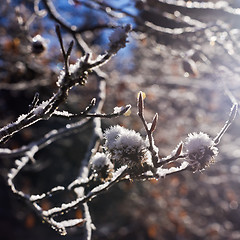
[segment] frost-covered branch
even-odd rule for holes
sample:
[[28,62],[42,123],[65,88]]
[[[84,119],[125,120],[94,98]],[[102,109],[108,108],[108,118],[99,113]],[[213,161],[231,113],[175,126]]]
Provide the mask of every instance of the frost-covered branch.
[[[95,73],[98,84],[98,91],[96,99],[92,100],[85,110],[79,114],[72,114],[65,111],[58,111],[58,106],[67,99],[69,90],[74,86],[79,85],[84,86],[88,73],[106,62],[122,48],[127,44],[127,35],[130,30],[130,24],[125,27],[122,27],[110,36],[110,42],[108,52],[102,56],[100,55],[96,60],[92,60],[91,54],[87,53],[74,64],[69,64],[69,59],[73,46],[73,42],[71,42],[66,52],[63,44],[63,40],[60,32],[60,28],[57,25],[56,29],[62,52],[65,66],[58,79],[58,91],[53,97],[46,101],[39,103],[39,94],[36,94],[32,102],[29,106],[29,113],[20,117],[16,122],[8,125],[2,129],[1,136],[3,141],[22,129],[42,119],[47,120],[53,115],[62,116],[70,118],[75,117],[84,117],[85,119],[75,123],[71,123],[58,130],[53,130],[48,133],[41,139],[15,150],[0,148],[0,156],[6,158],[22,157],[15,161],[16,167],[12,168],[8,176],[8,183],[14,193],[24,200],[27,204],[31,206],[38,215],[61,234],[66,234],[66,228],[75,226],[81,223],[85,225],[86,233],[86,239],[90,239],[91,235],[92,223],[90,214],[88,209],[87,202],[98,194],[111,186],[118,181],[118,177],[109,184],[109,186],[96,187],[85,195],[85,186],[77,183],[85,181],[85,184],[90,184],[92,179],[87,180],[89,176],[89,161],[93,153],[97,151],[98,143],[101,138],[101,121],[97,118],[110,118],[120,116],[126,114],[130,110],[130,105],[120,108],[115,108],[113,113],[109,114],[100,113],[105,100],[106,76],[96,69]],[[81,166],[79,178],[74,181],[73,187],[66,188],[62,186],[57,186],[45,193],[34,195],[27,194],[17,189],[14,182],[16,177],[29,162],[29,160],[35,161],[34,155],[39,151],[57,140],[61,139],[72,134],[79,133],[85,125],[90,123],[92,124],[93,134],[91,143]],[[60,208],[55,208],[49,210],[49,214],[40,207],[39,202],[51,197],[60,192],[65,192],[68,191],[74,191],[77,199],[67,204],[63,204]],[[84,219],[72,219],[61,221],[55,221],[54,217],[77,207],[82,204],[85,217]],[[61,209],[60,213],[57,209]]]
[[[179,11],[167,11],[159,13],[165,20],[174,22],[172,27],[163,26],[140,16],[117,7],[113,7],[110,3],[96,0],[81,2],[77,0],[73,2],[104,12],[109,17],[113,18],[129,17],[136,22],[132,30],[131,24],[121,25],[110,23],[98,23],[93,26],[85,26],[81,28],[66,21],[57,10],[51,0],[42,0],[44,9],[40,10],[40,1],[35,0],[33,4],[35,13],[33,17],[43,17],[47,14],[51,21],[58,24],[56,30],[64,65],[63,70],[58,74],[57,89],[46,101],[39,101],[43,97],[36,92],[27,113],[19,116],[15,122],[8,124],[0,130],[0,142],[4,143],[18,132],[25,128],[30,126],[41,120],[49,120],[52,116],[66,118],[68,122],[62,127],[51,130],[37,139],[27,144],[13,149],[9,148],[0,148],[0,159],[14,159],[6,178],[10,190],[39,216],[39,218],[62,235],[67,234],[67,228],[82,226],[85,240],[90,240],[94,226],[91,216],[90,202],[122,181],[135,181],[158,180],[183,171],[202,172],[213,163],[220,152],[218,144],[236,117],[238,106],[236,97],[229,91],[228,96],[233,104],[229,117],[222,129],[217,133],[215,138],[210,137],[207,133],[197,131],[190,133],[180,143],[176,142],[176,148],[163,156],[161,148],[154,139],[158,133],[158,112],[154,116],[149,124],[144,104],[145,92],[139,92],[137,102],[137,114],[145,132],[142,136],[138,131],[119,125],[113,125],[103,131],[102,119],[129,115],[131,106],[114,107],[113,111],[105,113],[103,109],[106,98],[106,87],[110,77],[99,68],[104,65],[128,43],[128,36],[131,30],[136,34],[141,33],[158,36],[171,36],[173,40],[184,42],[184,48],[192,47],[187,51],[173,46],[169,47],[166,43],[157,45],[162,55],[174,57],[181,59],[183,64],[183,70],[196,77],[198,72],[195,64],[199,59],[205,64],[214,65],[214,57],[208,56],[200,46],[201,41],[205,41],[211,45],[216,45],[225,51],[232,62],[237,59],[236,51],[232,51],[234,42],[236,46],[238,41],[234,37],[234,33],[229,31],[227,26],[214,22],[207,23],[188,13],[184,10],[195,9],[215,10],[234,15],[239,15],[238,11],[225,2],[217,3],[207,3],[161,0],[155,2],[165,6],[176,7]],[[43,192],[38,189],[28,189],[27,191],[18,184],[18,179],[27,167],[39,163],[38,154],[53,143],[78,134],[80,138],[83,131],[87,129],[87,141],[83,138],[86,149],[84,156],[75,156],[79,162],[77,176],[65,171],[70,180],[66,183],[58,183]],[[96,89],[94,98],[83,103],[83,108],[76,113],[59,109],[67,102],[70,92],[77,86],[85,87],[90,73],[96,81]],[[87,31],[92,31],[103,28],[109,28],[114,29],[110,35],[107,49],[99,54],[91,49],[81,34]],[[210,85],[186,79],[182,82],[172,80],[162,84],[166,84],[191,88],[206,88]],[[29,40],[31,44],[31,53],[38,54],[42,53],[45,48],[45,41],[39,34]],[[28,82],[14,83],[11,88],[8,83],[0,83],[0,89],[21,90],[26,87],[37,86],[38,78]],[[158,13],[158,9],[142,0],[140,10]],[[27,25],[18,10],[17,15],[19,24],[23,21],[22,27],[26,24],[28,29],[32,23],[33,18],[29,17]],[[60,27],[74,39],[65,47],[64,40]],[[71,55],[74,54],[75,46],[79,50],[75,64],[70,61]],[[49,84],[48,80],[44,78],[38,84],[42,86]],[[45,200],[51,203],[47,209],[43,207]],[[70,198],[58,199],[58,195],[63,194]],[[75,210],[80,210],[80,215],[71,215]],[[195,37],[195,42],[187,41],[184,37],[191,39]],[[231,44],[227,44],[221,40],[225,37]],[[202,38],[197,39],[196,34],[203,34]],[[225,33],[218,37],[217,32]],[[149,38],[145,41],[153,41]],[[237,68],[234,72],[239,73]]]
[[112,118],[117,117],[123,115],[127,116],[128,115],[130,111],[131,105],[127,105],[127,106],[121,108],[117,107],[114,110],[114,112],[108,114],[100,113],[88,113],[89,109],[86,111],[79,113],[76,114],[70,113],[66,111],[56,111],[55,110],[54,115],[66,118],[86,117],[97,118]]
[[[119,182],[125,180],[140,180],[159,179],[185,170],[198,171],[202,171],[211,164],[218,153],[217,145],[221,137],[233,121],[237,111],[237,105],[233,106],[228,120],[223,128],[214,140],[209,137],[206,133],[192,133],[173,151],[171,155],[161,159],[158,156],[158,149],[154,144],[153,133],[157,126],[157,114],[150,125],[146,123],[144,112],[143,93],[140,91],[138,99],[138,114],[144,126],[147,133],[147,139],[143,139],[141,135],[133,130],[129,130],[120,126],[114,126],[106,130],[103,136],[105,140],[102,153],[98,151],[102,134],[100,121],[97,117],[92,121],[93,127],[92,139],[88,150],[82,162],[80,170],[79,177],[75,180],[67,187],[61,186],[57,186],[45,193],[37,195],[29,195],[16,188],[14,181],[19,172],[23,169],[30,160],[34,160],[34,155],[39,149],[37,145],[34,145],[26,151],[21,159],[15,161],[16,167],[12,168],[8,176],[8,183],[14,193],[20,197],[30,205],[38,215],[54,228],[61,234],[66,234],[66,228],[75,226],[80,223],[85,226],[86,234],[86,239],[91,239],[92,222],[87,203]],[[65,191],[72,191],[77,195],[75,199],[67,203],[63,203],[59,206],[55,206],[47,210],[43,210],[39,204],[43,199],[51,197],[59,192]],[[83,206],[85,218],[79,219],[70,219],[58,222],[56,216],[63,216],[73,209]],[[96,112],[101,109],[104,98],[105,81],[100,80],[99,85],[100,97],[97,102],[92,111]],[[175,163],[178,165],[168,167],[168,163]]]
[[80,85],[84,86],[88,77],[89,72],[98,67],[104,64],[114,55],[122,48],[125,47],[128,32],[130,31],[130,25],[126,25],[120,33],[116,30],[110,37],[110,43],[108,52],[102,56],[100,55],[96,60],[92,60],[91,54],[89,53],[82,57],[74,64],[69,64],[69,59],[71,51],[73,46],[73,42],[71,42],[67,51],[65,53],[59,27],[57,25],[56,29],[63,55],[65,67],[64,71],[61,71],[57,82],[58,90],[50,99],[36,105],[26,114],[21,115],[16,121],[12,123],[7,125],[0,130],[0,142],[4,142],[13,135],[23,129],[41,120],[48,120],[55,112],[61,104],[65,102],[68,96],[70,89],[74,86]]

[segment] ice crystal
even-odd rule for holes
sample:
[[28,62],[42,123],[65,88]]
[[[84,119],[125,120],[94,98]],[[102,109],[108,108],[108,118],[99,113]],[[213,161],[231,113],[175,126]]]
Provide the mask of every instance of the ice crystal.
[[43,101],[41,104],[34,108],[33,113],[36,115],[40,115],[44,113],[44,110],[49,103],[49,101]]

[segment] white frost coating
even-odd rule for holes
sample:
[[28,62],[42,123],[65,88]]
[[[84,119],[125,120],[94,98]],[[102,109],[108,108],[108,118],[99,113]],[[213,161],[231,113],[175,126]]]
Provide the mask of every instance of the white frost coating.
[[60,222],[55,221],[52,217],[50,220],[50,222],[54,229],[55,229],[62,235],[66,235],[67,233],[65,228],[69,227],[73,227],[86,221],[83,219],[71,219]]
[[[146,151],[144,154],[144,158],[146,163],[149,165],[153,165],[152,160],[152,155],[150,151]],[[156,152],[157,154],[158,152],[158,148]]]
[[136,132],[117,125],[117,126],[112,127],[105,132],[104,136],[106,140],[105,145],[107,151],[109,152],[111,161],[119,165],[123,165],[127,164],[130,168],[135,167],[141,167],[145,163],[152,166],[152,159],[151,154],[148,149],[148,142],[143,139],[140,134]]
[[133,130],[131,130],[125,129],[125,128],[118,125],[117,125],[108,129],[104,134],[106,141],[105,145],[111,150],[115,148],[130,147],[135,147],[146,146],[145,142],[142,138],[141,135]]
[[61,204],[61,207],[55,207],[51,209],[42,211],[43,216],[46,216],[47,217],[52,215],[55,214],[62,212],[67,209],[73,208],[72,207],[77,205],[78,203],[82,201],[83,198],[79,198],[69,203],[65,203]]
[[159,177],[165,177],[166,175],[180,171],[186,168],[189,164],[188,162],[184,161],[184,163],[183,161],[179,167],[172,167],[168,169],[158,168],[157,173]]
[[206,147],[210,148],[208,147],[214,146],[214,141],[205,133],[199,132],[201,133],[190,133],[187,138],[184,144],[185,150],[186,148],[187,153],[191,154],[192,153],[198,152],[198,151],[203,149]]
[[197,8],[208,9],[206,8],[213,9],[223,9],[227,8],[231,13],[231,9],[233,11],[231,7],[229,7],[229,3],[226,1],[217,1],[216,3],[212,2],[206,2],[188,1],[188,2],[181,0],[175,1],[169,0],[165,0],[162,2],[173,4],[177,6],[181,6],[191,8]]
[[46,107],[49,103],[49,101],[43,101],[42,103],[35,108],[34,107],[33,113],[36,115],[40,115],[44,113],[45,106]]
[[19,116],[16,121],[5,126],[0,129],[3,131],[15,126],[15,125],[20,123],[21,122],[26,119],[27,115],[28,114],[23,114]]
[[15,163],[17,167],[18,168],[13,168],[10,170],[10,174],[8,176],[9,179],[13,179],[25,165],[29,160],[29,158],[27,157],[22,157],[21,160],[17,159],[16,158]]
[[15,176],[18,171],[18,169],[14,168],[13,168],[10,170],[12,175]]
[[[101,54],[97,56],[95,60],[95,62],[99,62],[100,61],[104,58],[105,54]],[[90,60],[90,62],[91,62],[91,61]],[[92,62],[93,62],[93,61],[92,60]]]
[[25,117],[28,115],[25,114],[23,114],[19,116],[16,122],[17,123],[21,122],[24,118],[25,120]]
[[104,136],[105,140],[106,138],[106,143],[104,144],[108,147],[106,148],[113,149],[115,146],[115,141],[124,130],[124,128],[118,125],[111,127],[105,131]]
[[125,166],[123,166],[116,171],[113,175],[113,179],[112,177],[111,182],[107,182],[100,185],[94,188],[88,195],[90,194],[97,193],[105,189],[110,185],[111,185],[112,182],[116,181],[127,168],[126,164]]
[[115,115],[116,113],[120,113],[121,111],[125,109],[125,107],[121,106],[123,107],[114,107],[114,111]]
[[107,166],[111,168],[113,168],[113,165],[110,160],[107,156],[106,154],[97,152],[92,158],[92,165],[93,169],[100,169],[105,166]]
[[68,219],[70,220],[66,220],[61,222],[57,222],[53,220],[51,221],[55,224],[54,225],[60,228],[64,228],[63,229],[68,227],[72,227],[82,223],[85,221],[82,219]]
[[69,73],[70,75],[78,70],[80,65],[81,59],[77,59],[76,63],[74,64],[70,64],[69,67]]
[[100,121],[96,121],[95,132],[95,134],[101,138],[102,138],[102,133],[103,135],[101,125]]
[[116,171],[113,175],[112,181],[113,180],[114,181],[127,169],[127,165],[123,166],[116,170]]
[[13,177],[12,173],[8,173],[7,178],[8,176],[8,182],[12,182]]
[[51,191],[51,192],[62,191],[60,190],[64,190],[66,189],[62,186],[56,186],[58,187],[54,187]]
[[[40,195],[31,195],[30,197],[30,201],[35,201],[40,200],[46,197],[48,195],[44,193]],[[65,188],[61,186],[56,186],[58,187],[53,187],[55,188],[51,189],[50,193],[55,193],[53,192],[61,191],[65,190]]]
[[25,114],[21,114],[23,115],[20,115],[15,123],[18,124],[19,123],[27,117],[27,115]]
[[72,187],[78,184],[80,185],[84,183],[87,183],[89,181],[88,178],[82,179],[83,178],[79,178],[75,180],[70,184],[69,185],[67,188],[68,190],[72,189]]
[[83,178],[87,178],[89,171],[89,170],[87,166],[83,166],[85,167],[82,167],[79,175]]
[[184,151],[188,154],[187,158],[194,172],[198,171],[202,171],[212,163],[214,163],[214,157],[218,155],[218,150],[214,141],[205,133],[199,132],[201,133],[195,133],[189,134],[184,144]]
[[[52,130],[43,137],[47,138],[58,133],[58,130],[54,129]],[[69,125],[70,125],[70,124],[69,123]]]
[[6,148],[0,148],[0,154],[8,154],[12,152],[10,149]]
[[29,200],[33,202],[41,199],[45,197],[47,195],[44,193],[40,195],[31,195],[29,199]]
[[17,159],[15,162],[16,166],[19,166],[23,163],[21,161]]
[[74,114],[69,113],[69,112],[64,110],[62,111],[55,110],[54,113],[56,115],[68,117],[70,117]]
[[133,130],[124,129],[124,130],[119,138],[116,139],[115,143],[118,148],[125,147],[132,147],[132,148],[144,146],[145,148],[145,142],[142,138],[139,133],[138,133]]
[[95,193],[97,193],[107,188],[110,184],[110,182],[105,182],[107,183],[104,183],[94,188],[90,193],[90,194]]
[[39,34],[35,36],[32,38],[33,43],[34,42],[41,42],[44,46],[45,48],[47,46],[48,40],[47,40],[40,35]]
[[[70,64],[68,69],[69,71],[69,75],[71,76],[72,74],[72,78],[77,78],[79,74],[80,73],[78,73],[81,68],[81,63],[84,62],[85,58],[85,56],[82,57],[78,59],[77,60],[75,64]],[[58,77],[57,86],[59,87],[63,85],[65,76],[65,71],[63,70],[61,70]]]
[[58,87],[62,86],[65,75],[65,73],[62,69],[59,74],[57,83],[56,83]]
[[38,153],[39,147],[36,145],[31,146],[31,149],[27,152],[27,156],[32,157],[34,156],[37,151]]
[[44,38],[40,35],[39,34],[37,35],[31,39],[33,40],[31,41],[35,42],[44,40]]

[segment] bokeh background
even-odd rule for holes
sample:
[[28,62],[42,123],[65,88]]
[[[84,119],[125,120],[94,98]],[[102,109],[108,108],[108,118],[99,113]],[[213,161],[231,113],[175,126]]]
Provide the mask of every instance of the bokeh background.
[[[127,0],[96,1],[92,0],[72,1],[51,1],[65,21],[81,30],[81,35],[96,56],[108,49],[108,37],[113,31],[114,26],[130,23],[134,29],[129,37],[129,42],[102,70],[108,74],[107,83],[107,95],[103,112],[111,112],[115,106],[132,105],[132,112],[131,116],[114,119],[102,120],[104,129],[117,123],[145,134],[141,122],[137,116],[136,103],[138,91],[144,91],[147,95],[145,110],[146,119],[150,122],[156,112],[160,115],[154,138],[162,156],[166,156],[191,132],[206,132],[212,137],[216,136],[226,121],[233,102],[239,102],[239,75],[240,3],[236,0],[226,1],[195,1]],[[122,182],[94,200],[89,205],[96,229],[93,234],[93,239],[116,240],[134,239],[139,240],[196,240],[200,239],[217,240],[240,240],[240,187],[239,135],[240,129],[239,114],[235,121],[223,138],[219,146],[219,153],[215,164],[201,173],[183,172],[172,175],[158,181],[134,182]],[[34,15],[33,1],[5,1],[0,7],[0,127],[14,120],[22,113],[26,113],[35,93],[39,92],[41,101],[48,99],[57,88],[56,83],[57,77],[63,66],[63,61],[55,32],[55,22],[48,15],[40,17]],[[79,168],[88,144],[90,129],[86,128],[79,134],[60,140],[38,153],[36,165],[28,165],[17,179],[17,187],[28,193],[40,193],[58,185],[67,185],[78,176]],[[0,159],[0,236],[1,240],[81,239],[81,227],[71,229],[66,237],[61,236],[40,221],[29,208],[12,194],[6,184],[6,176],[13,163],[13,159]],[[50,130],[59,128],[75,120],[54,118],[40,122],[18,133],[2,147],[17,148],[41,137]],[[90,75],[86,87],[77,87],[72,90],[67,101],[61,108],[77,113],[84,109],[92,98],[96,96],[96,80]],[[47,48],[42,54],[33,54],[31,39],[38,34],[46,40]],[[73,63],[83,54],[75,45],[70,61]],[[71,34],[63,30],[63,37],[66,44],[72,40]],[[47,210],[54,202],[46,200],[43,207]],[[45,9],[44,1],[39,1],[40,11]],[[67,201],[72,196],[58,196],[63,201]],[[76,211],[75,215],[80,217],[81,212]]]

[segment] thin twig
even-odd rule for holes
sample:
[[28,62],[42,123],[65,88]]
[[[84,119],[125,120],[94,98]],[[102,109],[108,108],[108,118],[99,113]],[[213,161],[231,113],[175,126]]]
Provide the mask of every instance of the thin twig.
[[215,145],[219,144],[222,137],[227,130],[233,122],[236,116],[238,109],[238,105],[236,102],[232,107],[230,112],[229,117],[224,126],[215,138],[214,141]]

